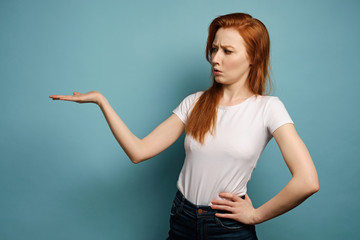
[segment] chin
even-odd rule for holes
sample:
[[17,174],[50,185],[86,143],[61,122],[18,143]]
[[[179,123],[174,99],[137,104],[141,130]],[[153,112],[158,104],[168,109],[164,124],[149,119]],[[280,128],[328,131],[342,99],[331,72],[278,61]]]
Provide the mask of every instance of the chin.
[[217,83],[219,83],[223,84],[224,83],[224,79],[223,78],[219,76],[215,76],[214,79]]
[[220,78],[220,79],[215,77],[214,79],[215,81],[216,82],[220,84],[225,84],[225,86],[227,82]]

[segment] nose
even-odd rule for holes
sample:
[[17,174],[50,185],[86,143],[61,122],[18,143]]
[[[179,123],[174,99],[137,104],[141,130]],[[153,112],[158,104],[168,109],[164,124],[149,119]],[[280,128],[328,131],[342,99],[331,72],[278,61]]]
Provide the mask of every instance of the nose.
[[219,51],[216,51],[216,52],[212,54],[212,56],[211,61],[213,65],[219,64],[220,56]]

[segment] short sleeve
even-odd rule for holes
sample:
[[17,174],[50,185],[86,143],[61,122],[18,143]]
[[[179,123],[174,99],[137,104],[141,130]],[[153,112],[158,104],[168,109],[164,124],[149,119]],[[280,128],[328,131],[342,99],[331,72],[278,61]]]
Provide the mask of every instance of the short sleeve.
[[182,101],[173,111],[181,120],[185,125],[186,123],[186,122],[189,116],[191,111],[190,111],[194,105],[196,100],[201,94],[200,93],[202,92],[198,92],[187,96],[186,98],[182,100]]
[[275,130],[281,126],[287,123],[291,123],[294,124],[294,123],[291,118],[283,103],[278,97],[274,96],[268,101],[267,107],[266,105],[265,111],[264,124],[268,132],[272,135]]

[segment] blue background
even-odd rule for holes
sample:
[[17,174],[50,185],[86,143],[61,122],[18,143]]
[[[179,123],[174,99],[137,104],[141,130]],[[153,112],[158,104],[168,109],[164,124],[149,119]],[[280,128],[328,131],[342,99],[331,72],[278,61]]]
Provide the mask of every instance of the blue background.
[[[158,156],[137,165],[132,164],[116,141],[97,105],[51,100],[48,96],[52,94],[72,95],[73,91],[86,92],[96,89],[103,94],[134,134],[142,138],[169,116],[182,99],[189,94],[210,87],[210,65],[206,62],[204,53],[208,25],[215,16],[235,12],[247,12],[264,22],[270,32],[273,87],[272,95],[279,96],[284,103],[300,136],[308,148],[319,174],[320,190],[295,209],[269,221],[257,225],[258,239],[357,239],[359,226],[359,120],[360,112],[358,96],[360,60],[359,1],[192,1],[188,0],[176,1],[40,1],[0,0],[0,100],[1,104],[0,133],[0,240],[35,239],[39,240],[88,239],[166,239],[169,223],[169,214],[176,187],[176,182],[184,160],[183,136],[173,145]],[[248,185],[248,193],[255,207],[259,207],[279,192],[290,181],[291,175],[273,138],[263,153]]]

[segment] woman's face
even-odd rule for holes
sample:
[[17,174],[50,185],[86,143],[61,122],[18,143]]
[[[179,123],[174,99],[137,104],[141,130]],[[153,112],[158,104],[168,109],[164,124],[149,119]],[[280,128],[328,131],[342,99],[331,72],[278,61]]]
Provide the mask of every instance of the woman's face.
[[211,61],[214,77],[216,82],[226,85],[230,85],[238,83],[242,85],[246,82],[249,72],[250,68],[250,64],[247,57],[246,49],[244,45],[244,41],[238,31],[233,28],[220,28],[216,33],[213,43],[211,53]]

